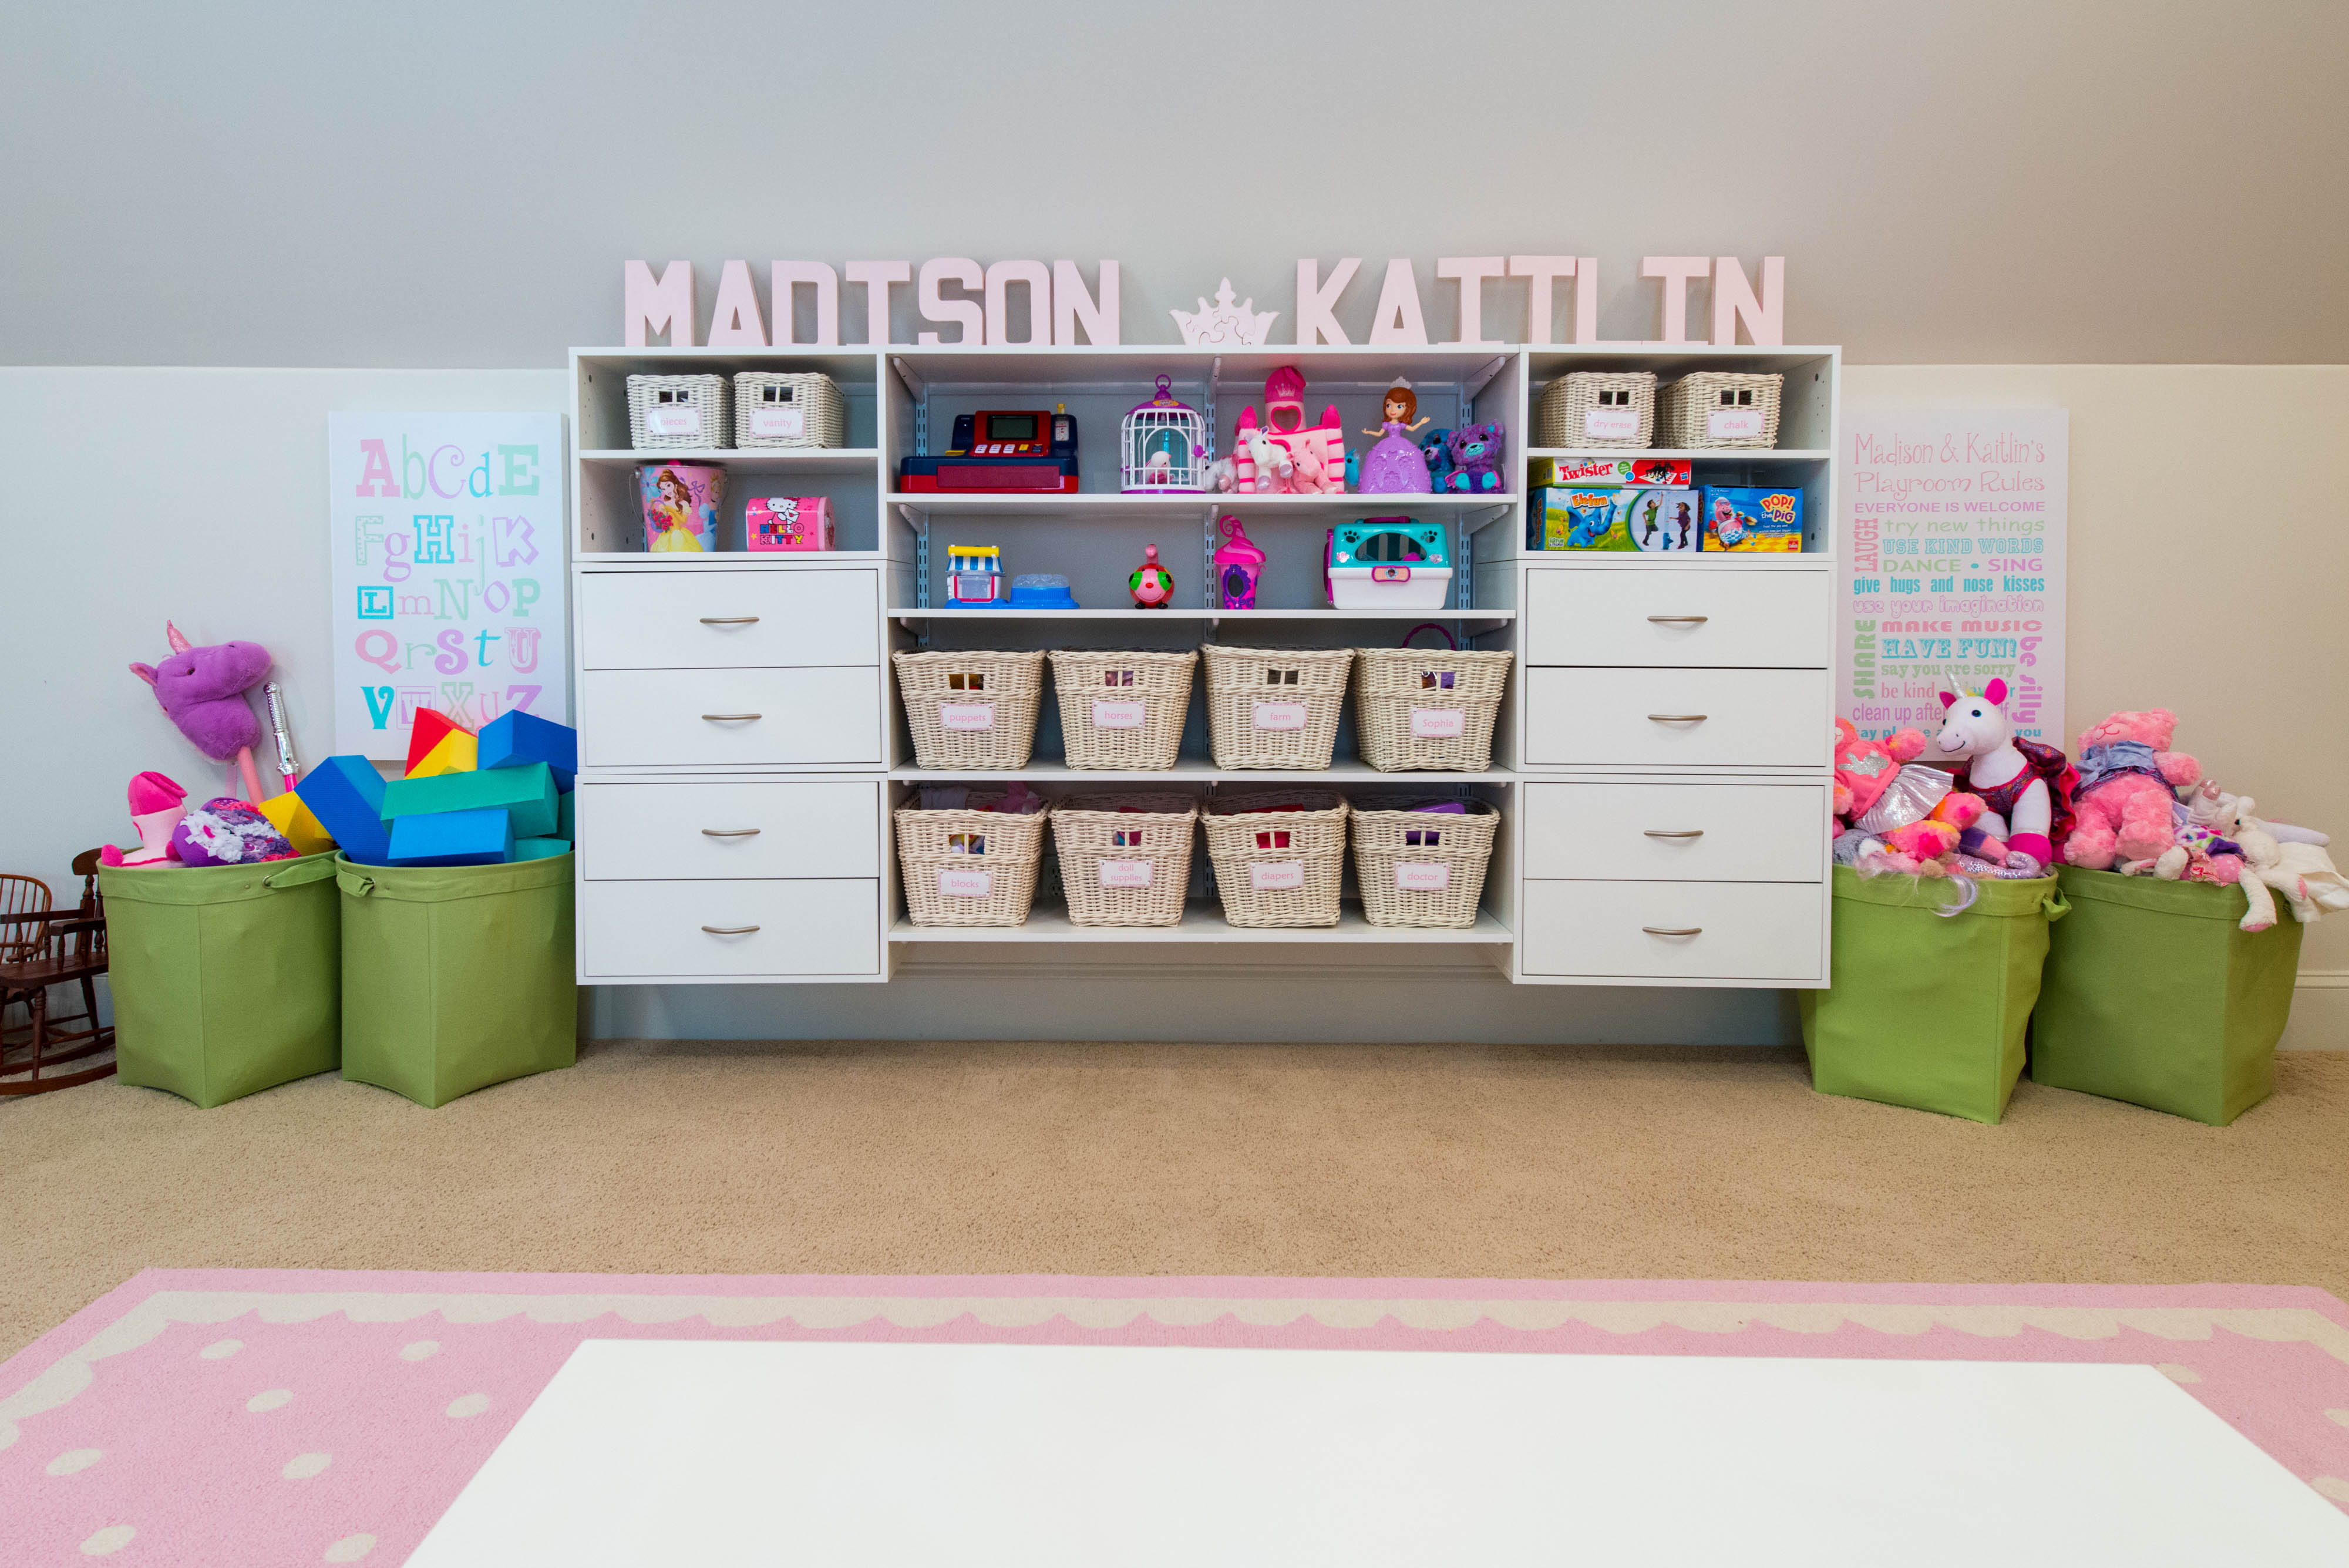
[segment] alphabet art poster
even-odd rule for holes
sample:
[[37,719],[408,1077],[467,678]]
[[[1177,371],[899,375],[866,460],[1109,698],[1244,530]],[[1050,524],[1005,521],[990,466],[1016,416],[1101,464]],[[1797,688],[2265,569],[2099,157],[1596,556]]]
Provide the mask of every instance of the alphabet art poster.
[[475,729],[512,708],[569,722],[565,578],[565,464],[560,414],[349,413],[329,414],[336,751],[377,760],[404,759],[414,713],[434,707]]
[[1931,731],[1942,719],[1941,690],[1980,691],[1995,676],[2010,688],[2005,710],[2016,734],[2069,750],[2064,711],[2068,410],[2057,409],[1945,410],[1882,408],[1846,411],[1843,538],[1848,541],[1842,598],[1839,711],[1866,736],[1880,738],[1905,725]]

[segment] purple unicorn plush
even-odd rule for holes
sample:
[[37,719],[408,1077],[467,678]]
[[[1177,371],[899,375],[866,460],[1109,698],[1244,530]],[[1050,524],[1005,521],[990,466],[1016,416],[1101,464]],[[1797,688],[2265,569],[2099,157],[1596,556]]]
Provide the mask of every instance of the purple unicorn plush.
[[259,722],[243,694],[264,680],[273,664],[271,654],[260,644],[239,641],[193,648],[173,624],[167,623],[167,636],[173,653],[158,666],[132,663],[129,670],[154,688],[160,706],[191,743],[213,761],[235,763],[248,801],[258,805],[263,797],[252,753],[262,734]]

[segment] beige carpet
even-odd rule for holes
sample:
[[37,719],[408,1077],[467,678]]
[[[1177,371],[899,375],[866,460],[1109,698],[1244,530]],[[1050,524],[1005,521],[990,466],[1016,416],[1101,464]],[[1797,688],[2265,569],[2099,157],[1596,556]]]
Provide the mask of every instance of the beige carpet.
[[105,1083],[0,1106],[0,1348],[5,1355],[143,1266],[223,1266],[688,1272],[1050,1272],[2305,1283],[2349,1296],[2349,1054],[2286,1054],[2276,1096],[2227,1130],[2024,1083],[2000,1127],[1811,1094],[1796,1055],[1681,1050],[1428,1046],[625,1043],[595,1048],[576,1069],[502,1085],[430,1112],[372,1087],[320,1076],[207,1112],[160,1093]]

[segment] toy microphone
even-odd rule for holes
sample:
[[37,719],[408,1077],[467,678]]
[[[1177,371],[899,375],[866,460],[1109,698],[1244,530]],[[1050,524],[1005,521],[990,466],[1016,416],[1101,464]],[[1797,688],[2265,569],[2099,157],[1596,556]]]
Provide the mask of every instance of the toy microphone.
[[282,687],[274,681],[264,686],[264,701],[274,732],[278,756],[278,770],[281,774],[285,790],[290,792],[294,789],[300,771],[285,714]]

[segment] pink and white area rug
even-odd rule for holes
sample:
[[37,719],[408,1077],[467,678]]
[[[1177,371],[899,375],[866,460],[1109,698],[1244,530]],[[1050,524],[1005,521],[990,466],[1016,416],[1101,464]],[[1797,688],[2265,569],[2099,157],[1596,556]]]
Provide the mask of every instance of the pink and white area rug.
[[151,1270],[116,1289],[0,1366],[0,1559],[21,1568],[105,1559],[145,1565],[397,1564],[406,1560],[577,1345],[588,1339],[912,1341],[2153,1364],[2323,1496],[2349,1506],[2349,1308],[2315,1288],[2246,1286],[2131,1287],[1202,1278],[721,1276],[699,1277]]

